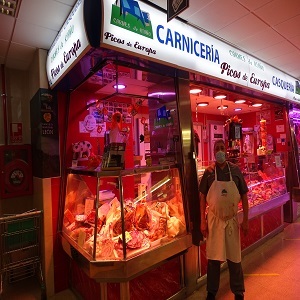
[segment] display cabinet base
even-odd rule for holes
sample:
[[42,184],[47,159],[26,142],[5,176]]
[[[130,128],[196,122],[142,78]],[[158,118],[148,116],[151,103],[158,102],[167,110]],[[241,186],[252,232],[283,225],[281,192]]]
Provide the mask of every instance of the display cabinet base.
[[176,238],[172,241],[158,247],[152,250],[126,260],[118,261],[91,261],[75,248],[76,244],[65,235],[62,232],[62,246],[65,251],[89,277],[99,282],[124,282],[128,281],[161,264],[172,257],[183,254],[192,244],[192,238],[191,234]]

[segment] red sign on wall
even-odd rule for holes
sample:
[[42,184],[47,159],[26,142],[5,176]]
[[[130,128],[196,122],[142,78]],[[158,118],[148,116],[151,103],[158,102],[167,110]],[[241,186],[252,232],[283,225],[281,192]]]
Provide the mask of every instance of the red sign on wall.
[[22,123],[10,123],[10,143],[13,144],[19,144],[23,142],[22,135]]

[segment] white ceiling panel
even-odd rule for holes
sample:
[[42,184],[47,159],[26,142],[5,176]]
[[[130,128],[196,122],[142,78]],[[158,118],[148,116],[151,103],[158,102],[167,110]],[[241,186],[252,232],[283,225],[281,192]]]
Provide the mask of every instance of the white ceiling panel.
[[156,5],[165,9],[166,11],[167,7],[167,1],[165,0],[156,0],[152,1],[148,1],[154,3]]
[[[270,63],[277,63],[277,66],[278,68],[290,66],[291,64],[295,64],[295,57],[299,57],[300,53],[299,51],[293,51],[295,52],[290,52],[289,55],[281,55],[276,57],[272,59],[270,59]],[[300,64],[300,61],[299,62]],[[300,70],[299,71],[300,73]]]
[[[22,0],[21,9],[18,16],[18,20],[21,21],[40,26],[50,29],[54,30],[59,31],[67,16],[72,8],[73,5],[71,6],[56,1],[34,0]],[[23,9],[23,7],[31,7],[31,10]],[[56,17],[49,18],[49,16],[54,16]]]
[[[190,20],[195,17],[193,16],[202,10],[212,2],[215,0],[203,0],[201,1],[189,1],[189,8],[183,11],[179,16],[179,17],[190,21]],[[166,0],[165,2],[167,2]]]
[[9,42],[8,41],[0,40],[0,55],[1,57],[5,57],[6,54],[9,46]]
[[[217,30],[217,35],[220,36],[226,40],[230,41],[235,44],[238,44],[238,42],[246,37],[250,37],[258,33],[267,29],[267,26],[261,20],[256,18],[251,14],[249,14],[245,16],[218,31]],[[248,25],[251,24],[251,26]]]
[[291,0],[287,1],[281,0],[275,0],[268,3],[255,11],[256,15],[272,26],[274,26],[286,21],[300,14],[300,1],[298,0]]
[[285,56],[296,51],[297,49],[292,45],[286,41],[284,41],[272,46],[255,52],[254,54],[258,57],[267,57],[269,60],[273,58],[276,58],[281,56]]
[[270,2],[272,2],[269,0],[239,0],[238,2],[242,5],[248,9],[250,10],[248,11],[253,11],[265,5]]
[[279,34],[273,30],[269,27],[268,26],[265,30],[261,31],[256,34],[243,38],[238,42],[239,46],[251,52],[255,52],[262,49],[269,47],[280,42],[284,41],[284,38]]
[[24,61],[32,61],[36,49],[35,47],[31,47],[14,43],[11,43],[10,47],[10,51],[8,55],[8,59],[11,57],[17,57],[19,60]]
[[76,2],[76,0],[51,0],[54,2],[62,3],[73,7]]
[[299,11],[299,15],[279,24],[273,27],[278,31],[278,32],[287,38],[292,38],[300,35],[300,13]]
[[289,62],[290,63],[286,63],[283,67],[278,67],[278,69],[282,69],[283,68],[293,76],[296,78],[299,78],[300,74],[300,61],[296,58],[299,57],[299,53],[296,57],[295,55],[293,60],[293,56],[290,57]]
[[199,12],[195,14],[191,15],[191,17],[187,20],[191,23],[196,24],[201,28],[203,28],[213,33],[220,31],[224,27],[230,24],[236,20],[248,14],[249,12],[235,1],[233,0],[229,0],[225,1],[215,1],[211,2],[206,6]]
[[300,63],[298,62],[299,63],[295,62],[297,63],[292,63],[289,65],[285,66],[285,69],[296,78],[299,78],[300,73],[299,71],[300,67]]
[[[299,50],[299,54],[300,52],[300,33],[299,35],[294,37],[290,39],[291,43],[293,43]],[[300,58],[299,59],[300,61]]]
[[43,27],[38,26],[22,21],[18,21],[15,30],[14,35],[12,41],[16,43],[27,45],[30,45],[37,48],[48,49],[49,49],[51,45],[57,34],[57,32]]
[[0,29],[1,27],[0,34],[0,40],[9,40],[11,36],[13,30],[15,19],[11,17],[6,15],[0,15]]

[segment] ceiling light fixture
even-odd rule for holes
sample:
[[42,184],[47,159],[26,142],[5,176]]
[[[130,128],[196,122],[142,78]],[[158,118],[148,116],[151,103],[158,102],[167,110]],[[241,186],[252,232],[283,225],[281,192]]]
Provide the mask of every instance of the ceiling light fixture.
[[148,97],[163,96],[169,96],[177,94],[174,92],[155,92],[153,93],[148,94]]
[[126,88],[126,85],[122,84],[115,84],[113,87],[116,89],[120,90]]
[[217,109],[222,110],[224,110],[228,108],[228,105],[220,105],[222,106],[218,106]]
[[1,0],[0,3],[0,13],[7,15],[14,16],[15,16],[17,4],[17,0],[11,0],[7,1],[5,0]]
[[242,104],[246,102],[246,100],[242,99],[238,99],[233,102],[237,104]]
[[254,107],[261,107],[263,105],[260,103],[255,103],[250,106]]
[[190,90],[190,94],[198,94],[202,92],[202,89],[198,87],[191,87]]
[[203,107],[207,106],[210,104],[207,102],[200,102],[196,104],[198,105],[196,106]]
[[218,94],[214,94],[214,99],[220,100],[221,99],[225,99],[227,96],[223,93],[216,93]]

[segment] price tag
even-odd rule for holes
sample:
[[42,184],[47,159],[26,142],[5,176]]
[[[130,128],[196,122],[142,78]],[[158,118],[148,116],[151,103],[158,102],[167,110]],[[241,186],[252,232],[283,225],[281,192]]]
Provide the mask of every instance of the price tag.
[[280,167],[282,167],[280,156],[275,156],[275,164],[277,168]]

